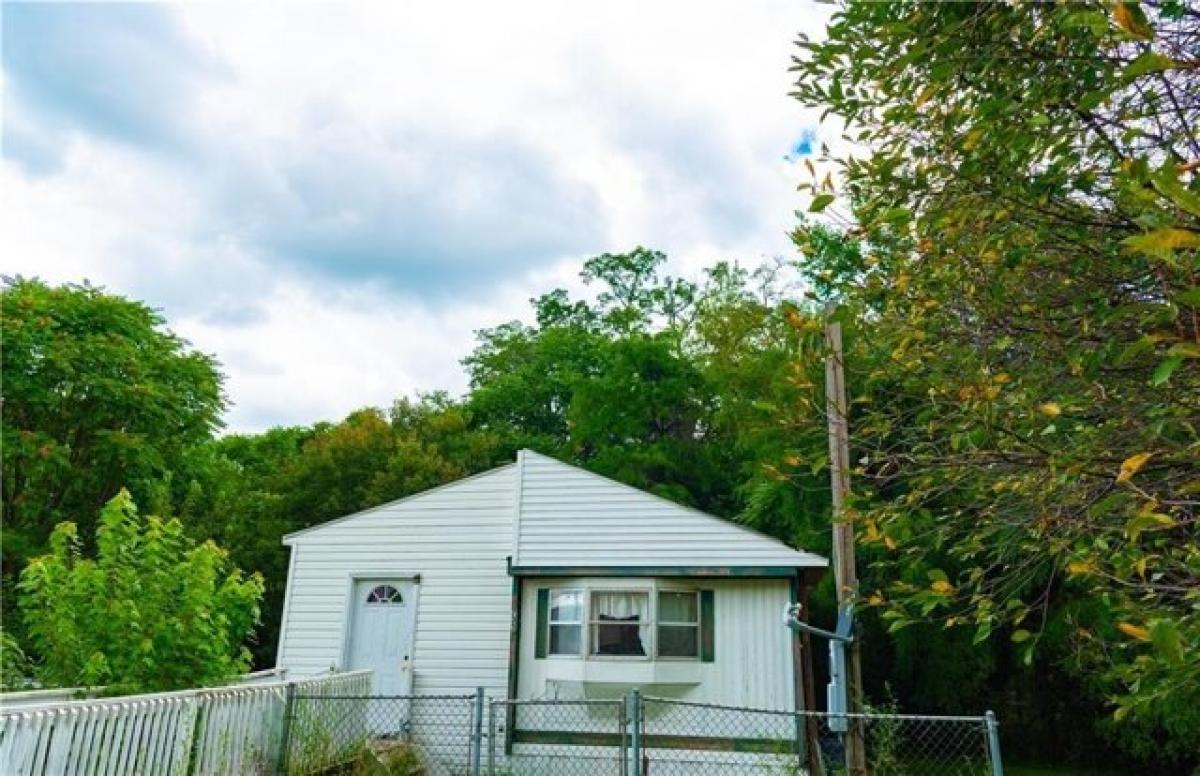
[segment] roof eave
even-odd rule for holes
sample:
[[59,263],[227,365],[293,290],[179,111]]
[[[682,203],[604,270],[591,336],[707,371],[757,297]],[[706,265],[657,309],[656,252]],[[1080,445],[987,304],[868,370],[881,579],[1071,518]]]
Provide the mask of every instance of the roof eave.
[[806,569],[825,569],[829,563],[824,559],[816,557],[801,563],[772,565],[716,565],[706,564],[700,565],[564,566],[509,566],[510,575],[518,577],[680,577],[703,578],[789,578]]

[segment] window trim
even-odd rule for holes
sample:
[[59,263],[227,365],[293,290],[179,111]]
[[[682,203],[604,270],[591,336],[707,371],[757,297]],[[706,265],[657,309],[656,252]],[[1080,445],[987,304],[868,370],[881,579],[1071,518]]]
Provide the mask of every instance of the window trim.
[[[587,653],[587,616],[588,596],[586,588],[576,587],[562,587],[558,588],[549,588],[546,616],[546,658],[577,658]],[[580,628],[580,649],[574,653],[568,652],[555,653],[551,650],[553,642],[551,637],[553,626],[576,626]],[[553,616],[555,595],[562,593],[576,593],[580,595],[581,618],[575,621],[555,620]]]

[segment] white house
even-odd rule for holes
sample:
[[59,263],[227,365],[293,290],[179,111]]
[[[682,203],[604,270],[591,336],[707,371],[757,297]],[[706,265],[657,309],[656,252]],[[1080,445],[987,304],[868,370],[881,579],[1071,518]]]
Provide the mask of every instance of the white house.
[[522,450],[514,463],[284,537],[291,554],[277,662],[295,676],[341,669],[373,668],[376,694],[457,694],[483,687],[493,698],[617,698],[636,686],[648,695],[788,711],[802,705],[800,649],[779,616],[787,602],[798,598],[826,566],[826,560],[739,526],[532,452]]

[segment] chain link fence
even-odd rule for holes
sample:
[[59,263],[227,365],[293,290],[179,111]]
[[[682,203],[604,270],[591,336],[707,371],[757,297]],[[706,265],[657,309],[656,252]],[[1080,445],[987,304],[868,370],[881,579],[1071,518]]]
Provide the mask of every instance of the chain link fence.
[[780,712],[646,697],[643,702],[641,748],[644,774],[671,776],[687,774],[729,776],[736,774],[845,774],[847,737],[858,734],[865,742],[866,765],[873,776],[900,776],[904,774],[927,774],[931,776],[991,776],[994,772],[988,718],[883,714],[849,714],[836,716],[815,712]]
[[292,775],[337,773],[397,776],[454,776],[477,773],[475,765],[480,736],[477,721],[480,695],[359,696],[317,695],[296,695],[290,702],[286,751],[281,773]]
[[857,735],[864,741],[866,771],[874,776],[925,774],[932,776],[1001,776],[997,728],[992,716],[966,717],[773,711],[641,696],[637,691],[617,700],[487,700],[481,690],[472,695],[408,696],[297,695],[290,699],[280,772],[288,774],[366,774],[388,776],[736,776],[755,774],[830,776],[846,773],[846,738]]

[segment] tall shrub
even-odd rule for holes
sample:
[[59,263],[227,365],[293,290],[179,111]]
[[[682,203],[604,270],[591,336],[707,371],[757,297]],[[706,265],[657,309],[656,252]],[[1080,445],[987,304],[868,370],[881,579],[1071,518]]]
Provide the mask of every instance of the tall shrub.
[[264,581],[258,573],[247,575],[229,564],[226,552],[210,541],[198,544],[186,537],[179,520],[140,516],[131,495],[123,490],[100,511],[95,558],[85,558],[75,523],[61,522],[51,534],[49,553],[31,560],[18,586],[30,643],[39,656],[38,677],[51,686],[106,686],[115,692],[159,691],[214,684],[247,670],[251,657],[245,643],[257,622]]

